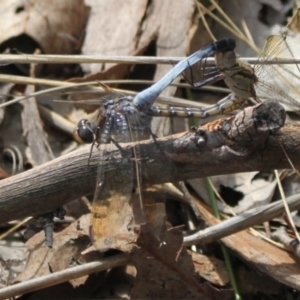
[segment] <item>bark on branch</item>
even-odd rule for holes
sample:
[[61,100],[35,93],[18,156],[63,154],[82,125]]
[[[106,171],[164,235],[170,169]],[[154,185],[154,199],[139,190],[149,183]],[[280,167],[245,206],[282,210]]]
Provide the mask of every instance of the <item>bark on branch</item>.
[[[143,177],[143,184],[154,184],[172,181],[177,181],[215,175],[259,170],[266,171],[282,168],[290,168],[289,163],[281,147],[281,143],[295,166],[300,168],[300,134],[299,127],[287,126],[278,131],[284,123],[285,113],[282,107],[275,101],[267,101],[261,104],[246,109],[234,117],[220,120],[206,125],[196,130],[159,139],[157,144],[150,140],[139,143],[142,155]],[[56,159],[33,169],[4,180],[0,181],[0,201],[1,223],[31,215],[38,215],[52,210],[80,196],[93,194],[96,185],[97,169],[99,157],[98,150],[94,150],[90,164],[87,164],[91,146],[86,146],[79,150]],[[121,172],[126,157],[131,157],[134,143],[120,145],[124,150],[122,154],[115,146],[111,151],[112,161],[104,160],[105,179],[114,181],[117,177],[121,177],[127,172]]]

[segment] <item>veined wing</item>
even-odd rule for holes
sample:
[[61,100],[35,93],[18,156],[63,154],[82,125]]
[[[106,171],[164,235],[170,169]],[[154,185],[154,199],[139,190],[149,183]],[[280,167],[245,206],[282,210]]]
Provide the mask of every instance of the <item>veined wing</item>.
[[[299,29],[300,31],[300,10],[298,10],[283,35],[269,37],[267,41],[260,59],[260,63],[253,68],[248,64],[238,60],[233,49],[226,49],[223,51],[216,51],[215,55],[216,65],[219,71],[219,75],[215,76],[210,81],[224,79],[228,87],[232,90],[233,94],[228,96],[221,100],[215,105],[203,110],[198,113],[194,110],[190,110],[192,115],[200,118],[225,112],[229,112],[238,108],[243,105],[248,98],[252,98],[257,101],[263,101],[271,98],[293,107],[300,107],[299,103],[300,75],[299,66],[296,64],[287,64],[281,65],[267,64],[267,60],[273,60],[273,64],[281,58],[290,59],[300,56],[299,44],[300,40]],[[208,79],[195,84],[194,87],[200,87],[208,82]],[[183,109],[176,110],[177,114],[181,113]]]
[[[99,144],[99,153],[100,157],[98,170],[97,185],[93,203],[92,232],[92,237],[97,248],[102,251],[111,248],[120,249],[125,251],[131,248],[137,237],[134,227],[146,222],[143,213],[140,184],[137,184],[138,201],[133,201],[134,179],[139,183],[141,173],[138,162],[138,144],[132,153],[124,150],[123,143],[135,141],[139,130],[143,129],[137,127],[137,121],[139,124],[139,116],[136,111],[132,108],[131,101],[128,102],[127,98],[123,97],[114,102],[110,102],[105,105],[102,121],[99,125],[96,137]],[[120,173],[115,174],[112,165],[117,164],[123,165]]]
[[[283,58],[288,59],[292,59],[299,56],[300,52],[299,48],[300,36],[298,31],[291,31],[290,27],[287,27],[286,32],[281,35],[270,36],[266,43],[260,58],[260,63],[253,68],[249,64],[239,61],[236,57],[234,51],[228,51],[221,53],[217,53],[216,58],[217,64],[224,76],[224,80],[230,89],[232,90],[236,97],[241,99],[241,103],[247,99],[252,97],[257,101],[263,101],[272,98],[290,106],[299,107],[299,102],[296,100],[300,97],[297,87],[300,87],[300,70],[298,64],[270,64],[266,61],[271,61],[275,62]],[[291,23],[292,24],[299,20],[300,10],[298,10]],[[300,24],[297,25],[299,29]]]
[[94,89],[94,87],[87,88],[86,86],[70,87],[69,90],[65,90],[62,96],[68,100],[58,100],[65,102],[74,103],[74,107],[82,109],[87,113],[91,113],[107,104],[110,100],[113,101],[119,97],[120,98],[124,96],[124,94],[118,93],[108,86],[101,82],[97,82],[97,89]]
[[[133,153],[126,154],[122,149],[119,143],[132,141],[136,137],[144,134],[144,130],[146,126],[149,128],[149,124],[145,125],[142,119],[149,119],[145,113],[152,105],[163,89],[166,87],[189,66],[208,56],[213,54],[219,49],[232,49],[235,45],[235,41],[226,39],[215,43],[195,53],[178,64],[157,83],[140,93],[134,98],[128,96],[109,100],[102,106],[102,110],[99,116],[100,122],[95,132],[94,127],[86,120],[80,121],[78,131],[84,136],[86,141],[93,140],[100,149],[100,159],[96,190],[93,205],[92,236],[98,249],[103,250],[110,248],[115,248],[125,250],[131,247],[137,236],[133,229],[135,224],[139,225],[146,221],[143,211],[143,202],[141,192],[141,180],[139,148],[135,147]],[[105,176],[109,171],[109,167],[112,161],[117,159],[123,165],[122,170],[120,174],[110,174],[113,176]],[[134,198],[132,193],[134,186],[133,181],[135,177],[137,179],[138,205],[136,205],[136,201],[130,201]],[[160,236],[159,230],[155,230],[158,237]],[[137,210],[135,206],[139,206]]]
[[[282,103],[286,105],[286,108],[294,110],[296,107],[299,112],[300,104],[299,100],[300,95],[299,91],[300,87],[300,65],[296,64],[281,64],[279,65],[263,64],[255,66],[254,71],[258,79],[256,91],[256,94],[259,99],[264,100],[273,97]],[[263,63],[266,60],[279,60],[282,58],[300,58],[300,50],[299,46],[300,40],[300,10],[298,10],[291,20],[283,34],[279,36],[274,35],[268,38],[264,47],[262,55],[260,59]]]

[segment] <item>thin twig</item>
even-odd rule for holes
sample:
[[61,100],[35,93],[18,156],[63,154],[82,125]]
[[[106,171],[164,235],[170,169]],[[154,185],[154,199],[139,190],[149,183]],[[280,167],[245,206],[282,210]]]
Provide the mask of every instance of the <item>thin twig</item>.
[[46,275],[36,278],[4,288],[0,289],[0,300],[20,295],[38,290],[55,285],[77,278],[83,276],[113,268],[127,264],[130,260],[130,255],[125,253],[102,259],[101,261],[88,263],[83,265],[74,267],[61,271]]
[[[223,221],[218,224],[199,231],[195,233],[184,238],[184,244],[187,246],[197,244],[201,244],[201,245],[213,242],[240,231],[247,229],[251,227],[273,219],[281,215],[284,211],[284,205],[282,201],[276,201],[276,202],[256,208],[247,211],[241,214],[224,221]],[[300,206],[300,194],[286,198],[287,202],[291,211],[299,210]]]
[[[174,65],[182,60],[187,57],[157,57],[135,56],[98,56],[76,55],[49,55],[43,54],[39,55],[7,54],[0,54],[0,64],[28,64],[32,63],[49,64],[63,64],[86,63],[118,63],[147,64],[170,64]],[[259,61],[258,58],[238,58],[241,60],[247,62],[251,64],[262,64],[260,63],[269,64],[292,64],[300,62],[300,58],[287,59],[281,58],[277,60],[273,58],[271,62],[266,60],[263,62]],[[206,58],[206,65],[215,65],[215,61],[214,58]]]

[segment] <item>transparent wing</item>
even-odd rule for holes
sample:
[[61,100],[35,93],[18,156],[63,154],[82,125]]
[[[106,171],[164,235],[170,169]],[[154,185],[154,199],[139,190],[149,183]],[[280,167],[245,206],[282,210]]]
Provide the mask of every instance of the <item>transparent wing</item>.
[[[100,141],[100,160],[96,191],[93,206],[92,236],[96,247],[101,250],[112,248],[116,248],[124,251],[128,251],[134,243],[137,237],[134,227],[147,222],[147,230],[159,239],[163,238],[161,234],[165,224],[164,219],[157,220],[154,215],[153,219],[146,211],[147,219],[144,213],[144,208],[142,194],[141,169],[143,156],[137,141],[145,135],[146,128],[151,126],[144,124],[143,116],[147,119],[144,114],[153,103],[163,89],[167,86],[191,64],[193,64],[209,55],[213,54],[221,48],[234,48],[236,41],[228,39],[220,41],[208,46],[192,55],[178,64],[158,82],[149,88],[141,92],[135,98],[123,97],[119,102],[113,101],[106,103],[102,112],[102,121],[99,127],[103,129],[97,136]],[[123,151],[124,143],[134,140],[135,146],[129,151]],[[118,174],[115,174],[115,168],[112,167],[117,164],[122,167]],[[158,151],[158,155],[164,155],[159,147],[154,145],[154,149]],[[155,203],[151,203],[146,207],[150,208],[155,206]]]
[[[130,139],[127,128],[126,119],[123,115],[112,115],[107,118],[104,123],[102,128],[100,141],[98,174],[96,190],[93,202],[92,235],[96,248],[100,250],[104,251],[110,248],[126,250],[125,245],[135,240],[135,236],[133,230],[131,235],[128,229],[131,225],[133,217],[130,202],[133,186],[133,167],[131,157],[126,156],[124,151],[120,150],[117,146],[121,147],[121,141],[118,137],[122,134],[122,142]],[[118,165],[118,171],[114,168]],[[113,143],[111,138],[115,139]]]
[[300,41],[300,22],[299,24],[300,9],[296,14],[295,14],[285,32],[281,35],[270,36],[267,40],[260,58],[262,64],[256,66],[254,70],[258,80],[256,87],[256,95],[260,100],[264,100],[272,98],[277,100],[286,105],[286,108],[295,110],[295,106],[299,111],[300,105],[299,99],[300,95],[299,93],[300,85],[300,68],[299,64],[264,64],[264,61],[269,60],[279,60],[280,58],[291,59],[300,57],[300,49],[299,45]]
[[[112,88],[100,82],[97,82],[101,89],[98,87],[92,86],[88,86],[70,87],[70,91],[66,90],[62,95],[61,93],[61,98],[66,99],[65,102],[70,102],[75,104],[75,107],[80,108],[84,110],[89,113],[94,111],[100,107],[107,103],[107,101],[122,97],[123,95],[115,92]],[[63,100],[58,100],[61,101]]]
[[144,128],[137,128],[137,123],[139,116],[134,112],[122,110],[122,105],[118,104],[114,109],[108,109],[107,115],[105,121],[99,126],[102,128],[100,138],[100,149],[99,153],[100,157],[98,171],[97,186],[93,203],[92,232],[92,236],[96,248],[103,251],[110,248],[119,249],[123,251],[129,251],[132,247],[137,238],[137,236],[135,228],[146,221],[143,215],[143,207],[141,188],[141,173],[139,161],[140,152],[138,142],[134,147],[127,150],[126,143],[131,142],[136,142],[139,135],[139,131]]

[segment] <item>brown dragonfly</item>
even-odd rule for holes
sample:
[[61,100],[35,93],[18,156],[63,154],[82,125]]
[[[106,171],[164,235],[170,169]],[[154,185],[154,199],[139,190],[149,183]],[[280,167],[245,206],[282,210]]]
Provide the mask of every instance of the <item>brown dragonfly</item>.
[[[232,92],[232,93],[212,106],[201,111],[193,110],[193,116],[200,118],[205,118],[209,116],[225,113],[238,109],[250,98],[257,103],[269,99],[277,100],[281,103],[288,109],[300,109],[299,91],[300,87],[300,66],[296,63],[290,63],[296,58],[300,58],[300,10],[298,10],[289,23],[284,32],[280,35],[273,35],[268,38],[256,65],[253,67],[249,64],[238,59],[234,50],[222,51],[216,52],[215,57],[216,62],[217,74],[209,80],[212,82],[223,79]],[[193,84],[194,87],[200,87],[207,84],[207,80]]]

